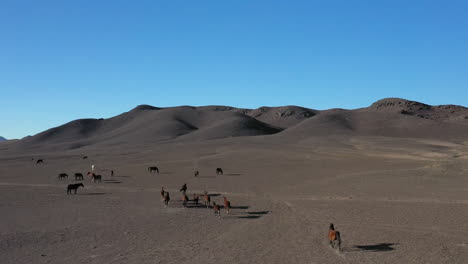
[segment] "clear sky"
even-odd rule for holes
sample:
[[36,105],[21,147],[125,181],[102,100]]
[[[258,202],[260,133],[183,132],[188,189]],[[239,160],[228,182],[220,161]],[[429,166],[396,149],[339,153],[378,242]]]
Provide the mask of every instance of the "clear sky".
[[139,104],[148,104],[156,106],[199,105],[217,104],[253,108],[261,106],[299,105],[316,109],[364,107],[383,97],[400,97],[432,104],[453,104],[468,105],[468,0],[421,1],[417,0],[334,0],[306,1],[242,0],[206,1],[200,0],[98,1],[1,0],[0,5],[0,135],[11,139],[31,135],[78,118],[107,118],[129,110]]

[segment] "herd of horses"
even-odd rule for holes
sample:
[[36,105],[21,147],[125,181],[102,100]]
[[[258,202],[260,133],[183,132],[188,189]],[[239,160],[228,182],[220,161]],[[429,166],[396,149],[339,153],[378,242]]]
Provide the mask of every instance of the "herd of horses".
[[[204,201],[204,206],[209,209],[211,205],[211,195],[206,191],[202,194],[194,193],[191,201],[187,194],[187,184],[184,184],[179,191],[182,193],[182,204],[184,208],[187,208],[189,202],[192,201],[194,206],[199,206],[200,197],[202,197]],[[168,207],[170,200],[170,196],[169,192],[162,187],[160,193],[161,199],[164,204]],[[224,195],[223,200],[225,213],[229,215],[231,207],[231,202]],[[215,216],[221,217],[221,207],[213,201],[212,207],[214,211]]]
[[[221,206],[214,201],[211,203],[211,195],[206,191],[202,194],[198,194],[194,193],[191,201],[187,194],[187,184],[184,184],[179,191],[182,193],[182,204],[184,208],[188,208],[188,203],[192,201],[195,206],[199,205],[200,196],[204,201],[204,206],[208,207],[212,206],[215,216],[221,217]],[[340,232],[336,230],[333,223],[330,223],[328,233],[328,237],[330,248],[341,250],[341,236]],[[67,194],[76,194],[79,187],[85,188],[83,183],[76,183],[67,185]],[[160,194],[162,202],[167,206],[169,206],[170,198],[170,194],[162,186]],[[87,175],[91,178],[94,183],[101,183],[102,175],[97,175],[93,172],[88,172]],[[230,213],[231,205],[230,201],[224,195],[223,200],[224,207],[226,215]],[[150,166],[147,170],[151,173],[159,173],[159,168],[156,166]],[[74,177],[76,181],[85,179],[82,173],[74,173]],[[68,179],[68,174],[64,173],[60,173],[58,176],[58,180]],[[223,170],[220,168],[216,168],[216,175],[223,175]],[[41,159],[37,159],[36,164],[43,164],[45,160]],[[199,177],[199,171],[195,171],[194,176]],[[88,159],[87,155],[81,158]],[[115,173],[112,171],[111,176]]]

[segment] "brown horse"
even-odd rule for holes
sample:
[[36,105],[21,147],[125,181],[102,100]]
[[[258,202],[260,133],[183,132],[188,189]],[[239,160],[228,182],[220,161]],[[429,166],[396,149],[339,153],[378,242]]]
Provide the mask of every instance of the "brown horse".
[[160,192],[161,200],[164,201],[165,196],[165,192],[164,187],[162,187]]
[[229,214],[231,205],[230,206],[230,201],[228,201],[226,197],[223,197],[224,201],[224,208],[226,213]]
[[335,230],[333,223],[330,223],[328,234],[329,243],[332,248],[336,248],[339,250],[341,250],[341,239],[340,232]]
[[60,180],[63,179],[68,178],[68,174],[64,173],[60,173],[58,176],[59,181]]
[[75,195],[76,194],[79,187],[83,187],[84,189],[84,185],[81,183],[77,183],[79,184],[69,184],[67,187],[67,194],[72,194],[72,192],[73,190]]
[[75,176],[75,180],[83,180],[84,178],[82,173],[75,173],[74,176]]
[[169,192],[165,192],[164,197],[164,203],[167,207],[168,206],[170,199],[170,197]]
[[101,175],[97,175],[91,172],[88,172],[87,175],[92,177],[92,180],[94,183],[97,182],[101,183],[102,176]]
[[211,202],[211,199],[207,192],[205,190],[204,199],[205,205],[208,209]]
[[213,207],[215,215],[218,215],[216,216],[220,217],[220,206],[218,205],[214,202],[213,203]]
[[158,167],[154,166],[150,167],[148,167],[148,171],[151,173],[157,172],[159,175],[159,171]]

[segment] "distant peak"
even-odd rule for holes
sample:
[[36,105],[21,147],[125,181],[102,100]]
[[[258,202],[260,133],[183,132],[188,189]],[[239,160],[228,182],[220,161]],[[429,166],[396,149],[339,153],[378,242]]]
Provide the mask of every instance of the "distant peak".
[[145,110],[159,110],[162,108],[155,107],[150,105],[142,104],[143,105],[139,105],[133,109],[132,110],[140,111]]
[[412,101],[400,98],[386,98],[375,102],[369,107],[378,109],[381,108],[396,108],[394,107],[402,108],[410,106],[412,106],[431,107],[428,105],[420,102]]
[[0,141],[6,141],[7,139],[1,136],[0,137]]

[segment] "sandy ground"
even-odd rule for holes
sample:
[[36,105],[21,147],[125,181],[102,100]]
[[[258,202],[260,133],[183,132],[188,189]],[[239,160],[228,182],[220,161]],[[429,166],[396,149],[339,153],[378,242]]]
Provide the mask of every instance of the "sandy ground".
[[[214,263],[468,263],[468,146],[462,143],[408,139],[376,138],[319,139],[293,144],[279,141],[275,144],[259,138],[235,138],[183,144],[162,144],[156,147],[135,146],[131,148],[100,147],[53,153],[19,153],[4,151],[0,156],[0,263]],[[233,207],[231,214],[215,217],[213,210],[201,207],[182,208],[178,188],[187,182],[189,195],[207,190],[215,202],[222,203],[222,196],[228,197]],[[84,179],[85,189],[78,189],[78,195],[66,195],[66,185],[75,182],[71,177],[67,180],[57,180],[58,173],[88,172],[92,163],[105,178],[101,184]],[[326,236],[328,225],[331,221],[343,235],[342,252],[329,248]],[[158,192],[163,185],[171,193],[172,200],[167,208],[162,203]],[[146,167],[156,165],[160,168],[160,175],[147,173]],[[45,164],[36,165],[31,157],[44,158]],[[216,176],[215,167],[222,167],[226,175]],[[192,177],[195,169],[200,171],[200,177]],[[110,168],[117,173],[110,178]],[[89,157],[84,161],[81,157],[84,153]]]

